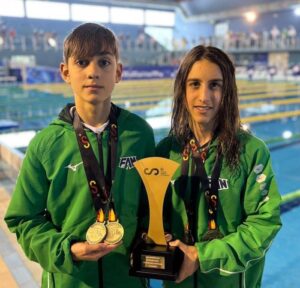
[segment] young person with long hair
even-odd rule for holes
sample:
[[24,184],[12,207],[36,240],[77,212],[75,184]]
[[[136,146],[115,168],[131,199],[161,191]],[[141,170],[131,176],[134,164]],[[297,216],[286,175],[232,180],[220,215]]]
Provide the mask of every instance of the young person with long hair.
[[265,259],[265,255],[281,225],[280,216],[280,197],[271,164],[269,151],[263,141],[242,129],[238,106],[238,97],[234,65],[228,56],[218,48],[198,45],[188,52],[181,63],[175,79],[171,129],[169,135],[157,145],[157,155],[171,159],[181,164],[181,168],[175,173],[166,197],[168,211],[170,216],[169,229],[175,240],[168,243],[172,246],[178,246],[184,253],[184,260],[176,283],[166,282],[165,287],[233,288],[244,287],[260,288]]

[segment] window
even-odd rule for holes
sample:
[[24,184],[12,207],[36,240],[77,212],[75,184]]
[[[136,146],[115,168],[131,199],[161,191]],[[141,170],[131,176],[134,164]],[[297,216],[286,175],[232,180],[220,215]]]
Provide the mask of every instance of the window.
[[146,10],[145,13],[145,25],[156,26],[165,26],[170,27],[174,26],[175,22],[175,14],[174,12],[170,12],[153,10]]
[[115,7],[111,7],[111,23],[126,24],[143,25],[144,23],[144,11],[141,9],[125,8]]
[[145,32],[150,35],[158,42],[164,47],[169,50],[172,50],[173,31],[173,28],[166,28],[149,26],[145,28]]
[[73,21],[87,21],[91,22],[93,21],[98,22],[105,23],[109,22],[109,8],[104,6],[89,5],[73,4],[71,6],[71,17]]
[[27,17],[30,18],[48,19],[57,20],[70,20],[69,4],[65,3],[54,2],[44,1],[26,1],[26,7]]
[[24,17],[25,15],[24,9],[23,0],[11,0],[7,1],[0,1],[1,8],[0,11],[0,16],[17,17]]

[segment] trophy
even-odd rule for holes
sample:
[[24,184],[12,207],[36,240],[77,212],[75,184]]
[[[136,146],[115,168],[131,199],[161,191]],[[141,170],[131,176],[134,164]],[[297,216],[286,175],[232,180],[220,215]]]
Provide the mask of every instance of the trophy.
[[133,276],[175,281],[176,279],[183,260],[183,252],[177,247],[172,247],[167,244],[163,224],[163,206],[165,194],[169,183],[179,164],[174,161],[165,158],[157,157],[148,157],[135,162],[134,165],[142,179],[146,189],[148,198],[150,215],[149,220],[149,226],[147,236],[138,240],[140,240],[132,252],[131,259],[131,267],[129,274]]

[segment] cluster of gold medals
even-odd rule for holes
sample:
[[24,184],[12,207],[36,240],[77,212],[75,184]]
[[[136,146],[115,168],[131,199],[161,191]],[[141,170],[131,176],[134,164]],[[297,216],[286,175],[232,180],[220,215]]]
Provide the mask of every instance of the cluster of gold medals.
[[90,226],[86,233],[86,239],[89,244],[97,244],[103,242],[109,244],[115,244],[121,241],[124,235],[124,227],[119,223],[113,208],[109,209],[107,222],[105,219],[105,214],[102,208],[100,208],[97,214],[97,219],[95,223]]

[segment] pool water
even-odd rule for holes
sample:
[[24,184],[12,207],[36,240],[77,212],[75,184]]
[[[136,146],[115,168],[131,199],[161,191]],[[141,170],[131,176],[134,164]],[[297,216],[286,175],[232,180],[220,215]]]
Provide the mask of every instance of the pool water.
[[[296,288],[300,287],[300,243],[300,206],[295,205],[282,214],[283,227],[278,234],[267,254],[265,269],[262,288]],[[63,106],[67,103],[72,101],[72,99],[63,97],[63,94],[48,93],[32,90],[25,90],[20,87],[0,87],[0,119],[10,119],[19,122],[20,126],[17,130],[38,130],[48,125],[58,114]],[[300,143],[294,140],[293,144],[285,146],[279,146],[275,143],[269,145],[271,152],[272,162],[281,195],[284,195],[300,189]],[[294,117],[274,121],[262,122],[251,124],[250,128],[253,134],[261,138],[267,142],[275,138],[282,138],[284,132],[289,131],[294,134],[300,134],[300,117]],[[155,130],[155,138],[157,142],[167,135],[168,129]],[[152,280],[150,285],[154,288],[161,287],[161,281]],[[284,109],[295,109],[295,106],[288,105]],[[283,142],[288,143],[289,139]],[[211,287],[214,288],[223,288],[221,287]],[[250,90],[247,94],[251,94]]]

